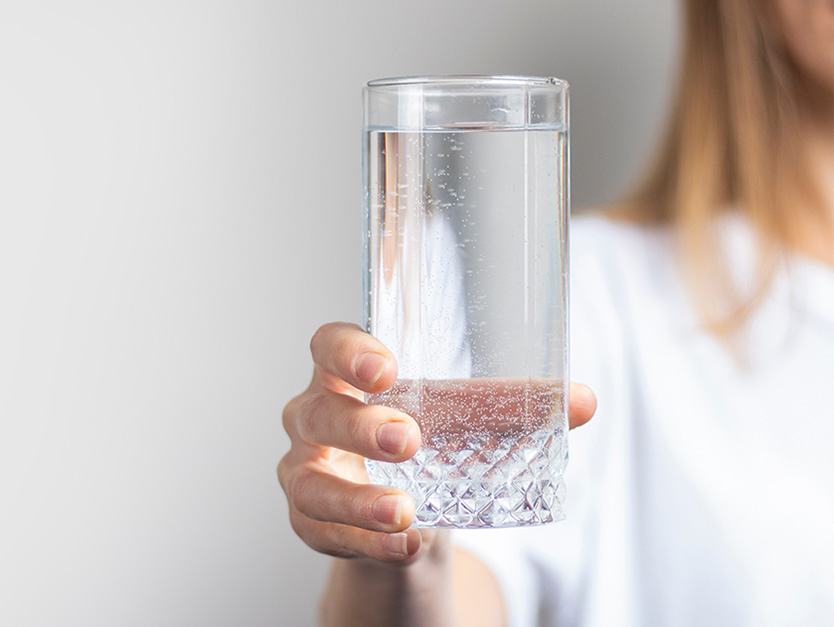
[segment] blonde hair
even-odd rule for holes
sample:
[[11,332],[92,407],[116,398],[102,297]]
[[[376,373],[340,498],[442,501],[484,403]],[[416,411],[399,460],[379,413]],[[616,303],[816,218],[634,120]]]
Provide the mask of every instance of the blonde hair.
[[[670,224],[678,235],[688,282],[705,327],[720,335],[729,334],[741,325],[766,292],[780,259],[779,250],[799,249],[804,235],[795,211],[811,212],[817,219],[826,220],[822,197],[812,178],[799,133],[801,111],[796,97],[797,73],[778,38],[772,3],[755,0],[686,0],[685,5],[685,30],[682,63],[672,114],[656,158],[647,174],[615,215],[639,221]],[[728,262],[718,256],[713,227],[717,216],[731,208],[745,216],[761,245],[756,290],[741,295],[730,280]]]

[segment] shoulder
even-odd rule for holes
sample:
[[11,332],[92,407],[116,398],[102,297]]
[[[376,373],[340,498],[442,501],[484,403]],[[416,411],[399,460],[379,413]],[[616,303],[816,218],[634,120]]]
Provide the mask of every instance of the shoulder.
[[570,239],[571,261],[588,262],[595,260],[599,263],[614,263],[618,265],[626,261],[645,258],[667,257],[673,254],[672,231],[664,225],[650,224],[643,224],[612,218],[600,211],[586,211],[572,217],[570,227]]
[[686,301],[676,242],[672,230],[664,225],[636,223],[607,217],[603,212],[578,213],[572,220],[570,226],[570,255],[571,293],[576,305],[589,301],[596,307],[602,307],[622,314],[625,308],[635,307],[641,308],[656,300],[679,305]]

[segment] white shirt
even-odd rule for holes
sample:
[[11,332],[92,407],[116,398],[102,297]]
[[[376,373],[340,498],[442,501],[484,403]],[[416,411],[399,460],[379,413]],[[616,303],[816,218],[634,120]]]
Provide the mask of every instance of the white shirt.
[[[493,571],[503,587],[511,627],[542,625],[598,627],[834,625],[834,270],[804,257],[792,256],[749,323],[746,333],[746,365],[700,326],[673,255],[674,244],[667,230],[616,223],[600,217],[574,218],[571,229],[571,379],[591,385],[598,397],[598,411],[591,422],[571,433],[565,521],[540,527],[494,530],[456,531],[456,542],[479,556]],[[721,223],[721,233],[738,282],[750,281],[754,240],[742,219],[731,216]]]

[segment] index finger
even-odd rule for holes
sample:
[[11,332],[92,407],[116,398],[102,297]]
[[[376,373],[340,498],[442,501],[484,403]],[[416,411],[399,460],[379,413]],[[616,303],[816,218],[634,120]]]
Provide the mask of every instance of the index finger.
[[353,323],[336,322],[323,325],[316,332],[311,340],[310,347],[316,370],[313,381],[332,391],[345,392],[345,383],[357,389],[370,393],[380,392],[390,387],[397,378],[397,366],[395,357],[381,342]]

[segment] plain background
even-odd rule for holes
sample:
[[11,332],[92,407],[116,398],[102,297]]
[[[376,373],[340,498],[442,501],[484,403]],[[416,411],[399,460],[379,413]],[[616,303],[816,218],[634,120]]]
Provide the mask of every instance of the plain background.
[[571,81],[573,206],[578,207],[615,199],[644,163],[664,116],[677,52],[678,4],[664,0],[514,0],[357,0],[353,2],[159,1],[0,1],[0,624],[12,626],[130,626],[313,625],[327,562],[293,536],[274,468],[289,445],[280,425],[281,408],[310,380],[309,336],[325,320],[360,320],[360,93],[363,82],[380,76],[455,73],[554,75]]

